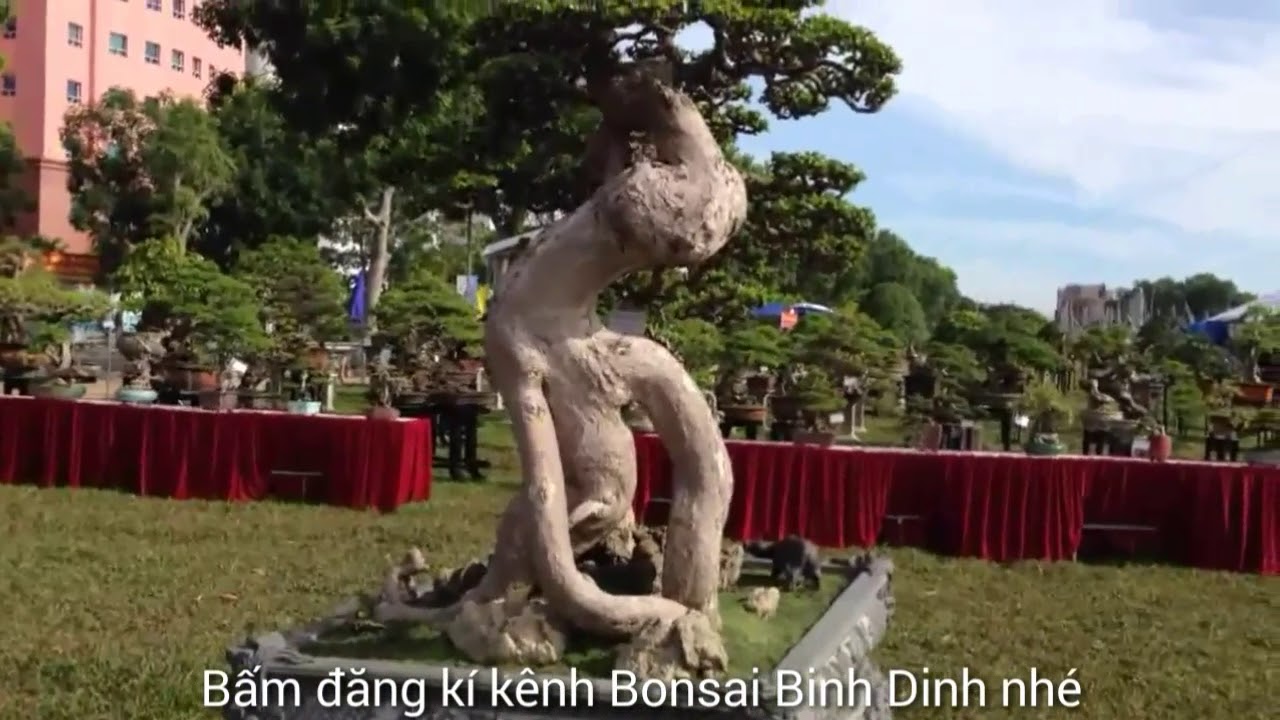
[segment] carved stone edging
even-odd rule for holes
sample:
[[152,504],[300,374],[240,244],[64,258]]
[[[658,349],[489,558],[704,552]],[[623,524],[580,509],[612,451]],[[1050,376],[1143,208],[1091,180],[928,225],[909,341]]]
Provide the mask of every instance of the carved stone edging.
[[[867,656],[886,632],[893,609],[891,586],[893,563],[866,555],[853,557],[846,563],[828,563],[825,570],[845,573],[852,579],[826,612],[762,682],[760,708],[720,708],[638,705],[631,707],[609,707],[614,691],[610,680],[582,678],[573,686],[573,678],[545,672],[536,677],[541,681],[559,677],[580,691],[572,695],[571,706],[542,709],[496,707],[489,701],[493,685],[516,675],[512,672],[482,670],[474,679],[476,704],[466,707],[444,707],[442,685],[448,676],[457,678],[465,669],[420,663],[310,656],[298,651],[331,627],[344,612],[340,608],[329,618],[282,632],[273,632],[251,638],[228,649],[226,656],[232,682],[242,673],[262,678],[293,679],[299,684],[303,701],[300,706],[278,707],[267,700],[250,707],[223,706],[225,720],[394,720],[411,716],[436,720],[517,720],[653,718],[657,720],[690,720],[727,717],[766,720],[884,720],[890,717],[885,678]],[[384,678],[401,684],[409,680],[424,686],[426,711],[415,713],[413,707],[349,708],[322,707],[316,697],[319,684],[333,669],[358,667],[364,668],[364,679]],[[837,706],[830,702],[827,707],[779,707],[775,680],[785,671],[816,680],[840,681],[849,689]],[[743,564],[754,569],[767,567],[767,563],[748,558]]]

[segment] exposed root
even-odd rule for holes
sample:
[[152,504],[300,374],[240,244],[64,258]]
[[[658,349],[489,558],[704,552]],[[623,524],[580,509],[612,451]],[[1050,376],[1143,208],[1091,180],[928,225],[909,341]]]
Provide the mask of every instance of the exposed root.
[[562,658],[566,641],[566,634],[552,619],[550,609],[544,599],[529,597],[528,589],[513,588],[506,598],[483,604],[464,601],[458,614],[448,625],[445,632],[453,645],[474,662],[488,664],[505,664],[532,667],[554,664]]
[[707,615],[691,611],[673,621],[654,620],[646,624],[633,640],[619,649],[615,667],[644,678],[666,681],[677,679],[696,679],[719,676],[727,669],[728,658],[718,629]]

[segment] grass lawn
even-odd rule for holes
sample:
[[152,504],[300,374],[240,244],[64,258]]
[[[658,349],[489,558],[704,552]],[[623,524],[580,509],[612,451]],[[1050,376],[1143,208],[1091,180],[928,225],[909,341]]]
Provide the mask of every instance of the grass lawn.
[[[497,424],[485,427],[481,438],[496,466],[490,483],[436,483],[431,501],[388,515],[270,502],[234,504],[144,499],[111,492],[0,486],[0,603],[6,611],[0,638],[0,719],[79,720],[176,720],[211,717],[200,705],[201,671],[222,666],[224,646],[251,628],[274,628],[317,615],[340,599],[377,582],[388,557],[418,544],[433,564],[453,565],[487,552],[496,519],[512,489],[509,440]],[[915,550],[890,550],[896,565],[897,615],[878,657],[882,666],[952,676],[964,668],[989,681],[988,708],[913,708],[896,711],[903,718],[1227,718],[1249,720],[1276,717],[1274,689],[1280,682],[1280,579],[1162,567],[1021,563],[1008,566],[935,557]],[[1000,679],[1028,676],[1032,668],[1057,679],[1074,667],[1083,686],[1083,703],[1075,710],[998,708]]]

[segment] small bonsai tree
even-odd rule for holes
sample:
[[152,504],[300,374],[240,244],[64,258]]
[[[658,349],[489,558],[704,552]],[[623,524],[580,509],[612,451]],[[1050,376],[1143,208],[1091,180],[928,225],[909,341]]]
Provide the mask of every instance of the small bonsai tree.
[[1049,452],[1061,452],[1062,445],[1057,434],[1067,427],[1074,419],[1074,409],[1066,395],[1052,383],[1042,380],[1030,382],[1017,404],[1018,410],[1030,419],[1030,439],[1027,447]]
[[309,381],[311,372],[317,369],[312,361],[312,352],[325,348],[325,343],[346,337],[347,329],[344,302],[345,290],[340,276],[324,259],[315,243],[284,237],[274,237],[258,248],[241,253],[236,262],[234,275],[254,289],[260,308],[260,319],[268,331],[270,340],[265,359],[277,377],[288,369],[298,375],[299,399],[313,399]]
[[400,372],[415,377],[414,384],[419,389],[438,382],[439,361],[449,355],[475,356],[480,354],[483,331],[477,312],[450,284],[427,269],[415,270],[405,281],[389,288],[381,297],[374,313],[381,342],[390,347]]
[[894,373],[901,350],[897,337],[850,304],[829,315],[808,315],[789,335],[790,354],[793,362],[822,369],[831,379],[833,386],[842,390],[850,403],[860,400],[872,383],[884,383]]
[[[749,321],[730,329],[725,335],[722,354],[718,365],[717,396],[723,400],[731,400],[736,403],[749,402],[753,404],[760,401],[769,384],[768,374],[778,369],[785,364],[787,357],[782,336],[778,330],[764,323]],[[738,385],[743,378],[748,381],[761,380],[764,387],[752,390]]]
[[933,398],[920,398],[908,403],[907,412],[918,420],[923,416],[939,422],[953,423],[976,418],[978,414],[969,401],[970,397],[983,387],[987,379],[987,373],[975,352],[969,348],[961,345],[944,343],[929,343],[926,354],[928,365],[937,380]]
[[38,238],[30,239],[7,237],[0,242],[0,341],[12,345],[23,345],[24,359],[16,364],[32,367],[44,367],[47,375],[54,380],[70,379],[77,373],[70,366],[72,362],[68,346],[71,324],[103,320],[110,309],[109,299],[98,290],[83,290],[66,287],[51,273],[39,265],[40,254],[52,248],[51,244]]
[[[231,358],[259,353],[270,345],[259,315],[259,309],[254,289],[241,280],[223,273],[208,259],[187,252],[173,239],[157,239],[131,247],[113,278],[125,299],[125,307],[141,312],[139,330],[155,330],[165,333],[166,357],[188,360],[220,373]],[[229,381],[224,377],[223,388],[228,389]]]

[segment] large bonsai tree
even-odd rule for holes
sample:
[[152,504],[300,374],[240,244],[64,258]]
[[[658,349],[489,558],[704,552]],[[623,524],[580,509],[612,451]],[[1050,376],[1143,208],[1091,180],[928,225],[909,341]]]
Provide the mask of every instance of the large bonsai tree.
[[53,371],[66,367],[72,361],[67,346],[72,324],[104,320],[110,306],[108,298],[100,291],[67,287],[41,265],[41,255],[55,246],[39,238],[20,238],[11,236],[0,240],[0,341],[12,345],[23,345],[31,355],[23,364],[42,365]]
[[[485,113],[463,114],[453,142],[471,157],[441,154],[461,168],[497,168],[504,172],[443,190],[441,196],[506,222],[539,209],[571,209],[518,258],[488,310],[484,350],[492,381],[510,410],[524,481],[500,522],[494,554],[481,581],[457,605],[429,610],[408,606],[393,575],[379,614],[385,619],[419,619],[496,637],[513,631],[493,616],[512,587],[534,584],[557,618],[587,633],[634,641],[641,649],[622,654],[622,665],[650,674],[702,674],[724,669],[725,656],[715,625],[721,542],[732,486],[731,468],[714,416],[694,382],[666,349],[649,339],[619,336],[602,327],[595,310],[600,293],[622,277],[705,263],[747,222],[746,183],[719,146],[737,131],[763,127],[747,79],[756,78],[760,101],[776,114],[797,118],[823,111],[834,99],[861,113],[877,110],[893,93],[899,59],[868,31],[811,11],[817,2],[643,3],[480,3],[472,19],[441,3],[366,3],[323,11],[315,6],[211,0],[201,5],[201,21],[228,40],[264,45],[281,76],[285,103],[301,121],[357,144],[474,87]],[[636,483],[633,440],[619,410],[632,400],[643,406],[669,451],[676,481],[659,597],[608,594],[576,567],[575,555],[628,528]],[[710,28],[709,46],[695,53],[678,47],[677,34],[695,24]],[[503,662],[520,662],[519,643],[506,642]],[[782,237],[798,247],[805,237]],[[581,162],[562,162],[580,150]]]

